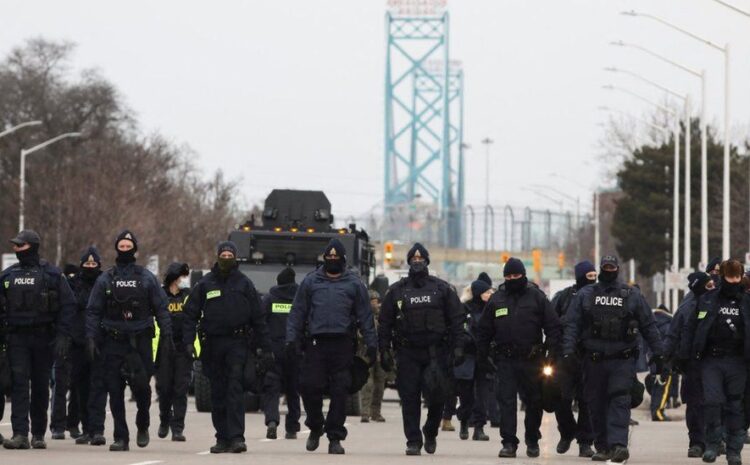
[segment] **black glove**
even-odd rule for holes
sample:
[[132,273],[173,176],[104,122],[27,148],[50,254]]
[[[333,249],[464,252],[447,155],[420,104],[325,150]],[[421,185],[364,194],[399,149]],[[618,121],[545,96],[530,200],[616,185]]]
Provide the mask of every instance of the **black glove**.
[[382,369],[387,372],[391,372],[394,368],[394,361],[392,356],[389,350],[383,350],[380,354],[380,364]]
[[652,360],[655,366],[656,373],[665,378],[668,375],[667,362],[663,355],[655,355]]
[[190,355],[192,359],[198,359],[198,356],[197,351],[194,344],[193,343],[189,343],[185,345],[185,349],[188,354]]
[[58,360],[62,360],[67,359],[69,355],[72,342],[70,337],[62,335],[56,337],[54,344],[54,355]]
[[273,369],[275,364],[275,357],[272,351],[265,351],[261,353],[259,359],[259,366],[262,371],[267,372]]
[[463,364],[466,360],[466,359],[463,348],[461,347],[456,347],[453,352],[454,357],[453,364],[454,367],[457,367]]
[[377,359],[377,348],[373,346],[374,347],[367,347],[365,355],[366,358],[369,366],[373,366],[376,363]]
[[94,362],[100,355],[100,353],[95,340],[92,338],[88,338],[86,341],[86,348],[87,354],[89,361]]

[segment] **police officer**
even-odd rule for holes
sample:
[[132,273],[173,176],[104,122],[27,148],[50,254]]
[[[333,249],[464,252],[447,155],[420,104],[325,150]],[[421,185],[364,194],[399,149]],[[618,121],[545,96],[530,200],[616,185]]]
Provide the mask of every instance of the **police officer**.
[[[71,341],[71,324],[75,310],[74,298],[68,283],[59,269],[39,257],[40,237],[34,230],[23,230],[11,241],[19,262],[0,273],[0,299],[3,304],[0,320],[7,328],[8,356],[12,374],[11,408],[12,438],[4,441],[3,446],[7,449],[43,449],[47,447],[44,438],[47,427],[47,411],[49,403],[49,383],[54,359],[68,358]],[[29,415],[31,420],[32,440],[29,444]]]
[[[87,408],[90,390],[91,367],[86,352],[85,328],[86,324],[86,308],[91,290],[96,280],[101,273],[101,259],[96,248],[91,246],[81,256],[80,267],[73,267],[78,271],[68,280],[76,301],[76,312],[72,324],[72,343],[70,355],[66,360],[55,360],[55,380],[50,427],[53,439],[65,439],[64,429],[68,430],[72,438],[77,439],[85,436],[80,443],[88,442],[91,432]],[[66,398],[70,391],[70,400],[66,410]],[[77,428],[80,422],[82,426],[82,432]]]
[[[383,369],[380,363],[373,363],[370,369],[370,373],[367,383],[363,388],[361,394],[361,399],[362,411],[361,422],[366,423],[371,419],[375,422],[384,422],[386,421],[381,412],[382,403],[386,382],[387,373]],[[370,303],[377,329],[377,319],[379,314],[382,301],[380,294],[376,290],[370,289],[369,291]],[[362,349],[366,352],[366,346],[362,345]]]
[[[594,453],[592,446],[594,438],[587,402],[583,394],[582,369],[580,363],[565,369],[559,366],[558,373],[561,384],[562,398],[555,411],[556,418],[561,438],[556,448],[557,454],[563,454],[568,451],[573,439],[577,440],[579,447],[579,457],[592,457]],[[575,284],[558,292],[551,301],[552,308],[558,315],[563,323],[568,309],[581,289],[588,285],[596,283],[597,272],[595,267],[591,262],[586,260],[576,264],[574,268]],[[577,422],[572,409],[574,399],[578,405],[578,415]]]
[[[510,258],[506,263],[503,270],[505,281],[492,296],[485,308],[477,328],[476,338],[478,359],[483,362],[492,356],[496,368],[497,396],[500,407],[501,434],[503,445],[498,457],[515,457],[519,442],[517,435],[517,398],[519,394],[526,405],[525,420],[525,439],[527,457],[538,457],[540,453],[539,445],[542,408],[540,374],[547,349],[553,357],[559,347],[561,332],[560,320],[543,292],[534,284],[528,282],[524,265],[518,258]],[[494,354],[490,354],[490,345],[494,341]]]
[[[666,415],[664,411],[668,403],[674,380],[672,373],[662,373],[658,372],[656,364],[650,362],[649,366],[650,372],[649,376],[653,379],[653,386],[650,393],[651,397],[650,408],[652,421],[671,421],[671,418]],[[661,304],[658,308],[654,310],[654,317],[657,329],[662,339],[666,341],[673,317],[665,305]],[[668,354],[665,346],[665,356]]]
[[608,255],[601,258],[598,283],[581,288],[566,314],[563,341],[563,365],[567,370],[578,365],[577,351],[580,346],[583,358],[584,396],[588,401],[597,451],[591,460],[621,462],[629,459],[628,432],[631,408],[631,390],[635,376],[635,365],[638,354],[638,334],[642,334],[652,350],[659,373],[663,365],[662,344],[651,309],[638,289],[622,283],[618,280],[619,265],[616,257]]
[[247,450],[245,439],[244,391],[252,381],[246,374],[254,369],[255,362],[250,345],[261,347],[261,363],[268,368],[273,362],[273,355],[270,349],[268,334],[256,289],[251,280],[239,270],[237,260],[237,247],[231,240],[217,244],[217,261],[209,272],[193,287],[184,309],[183,346],[195,356],[194,339],[198,330],[201,342],[201,358],[205,372],[210,381],[212,410],[211,415],[216,434],[216,444],[210,448],[210,453],[241,453]]
[[[495,391],[491,386],[494,373],[489,373],[486,369],[486,364],[477,366],[476,359],[476,346],[474,338],[485,306],[494,292],[490,284],[480,278],[470,284],[471,299],[464,304],[467,320],[466,324],[470,337],[470,342],[465,348],[467,363],[474,367],[470,383],[464,388],[468,390],[461,398],[461,403],[457,412],[460,423],[459,438],[465,441],[469,436],[468,426],[474,426],[472,440],[479,441],[489,441],[489,437],[484,433],[484,427],[487,422],[488,411],[490,402],[496,402],[491,394]],[[461,393],[461,382],[457,380],[457,390]]]
[[278,284],[271,288],[268,294],[264,296],[261,307],[264,313],[275,361],[273,368],[266,373],[262,401],[267,429],[266,439],[277,439],[277,428],[280,423],[279,403],[281,392],[285,395],[288,411],[285,420],[285,439],[295,439],[300,429],[299,419],[301,415],[300,400],[298,389],[298,365],[297,360],[286,360],[284,351],[288,316],[291,310],[293,300],[299,286],[295,281],[296,275],[293,268],[287,267],[279,273],[276,280]]
[[[87,308],[87,322],[86,327],[87,349],[92,360],[97,358],[100,350],[102,358],[102,371],[106,390],[110,398],[110,408],[114,422],[114,442],[110,446],[110,451],[129,451],[129,433],[125,412],[125,383],[129,385],[135,398],[137,409],[136,422],[138,447],[146,447],[150,440],[149,434],[151,395],[150,379],[153,374],[152,341],[154,333],[154,316],[157,319],[164,342],[160,350],[173,351],[171,322],[167,307],[167,299],[156,278],[151,272],[135,263],[138,244],[136,237],[130,230],[124,230],[116,237],[115,248],[117,253],[115,266],[100,275],[92,289]],[[101,412],[94,414],[101,417]]]
[[[689,274],[688,279],[688,287],[690,291],[681,302],[672,320],[665,341],[665,355],[674,360],[675,366],[683,373],[683,381],[681,387],[681,396],[686,405],[685,419],[688,430],[689,443],[688,458],[697,458],[702,457],[705,447],[705,426],[702,407],[703,399],[702,381],[700,374],[700,361],[681,356],[683,336],[683,332],[687,327],[688,321],[695,318],[698,299],[705,293],[714,288],[714,284],[709,273],[699,271]],[[691,339],[691,336],[685,336],[684,339]]]
[[[382,366],[387,371],[392,368],[391,348],[395,348],[397,363],[397,388],[401,401],[404,430],[407,441],[406,455],[420,455],[423,446],[427,453],[434,454],[437,446],[436,440],[444,403],[450,395],[448,366],[450,358],[457,367],[465,361],[464,346],[466,342],[463,331],[464,311],[457,295],[448,283],[429,274],[429,253],[423,245],[416,243],[408,252],[409,275],[390,287],[384,298],[379,319],[379,346]],[[427,403],[427,418],[420,432],[421,400],[423,394]]]
[[159,349],[168,345],[168,341],[161,340],[169,335],[162,335],[159,327],[158,342],[156,357],[156,389],[159,397],[160,425],[157,433],[159,438],[165,438],[171,429],[172,441],[184,442],[186,439],[183,433],[185,426],[185,419],[187,404],[188,388],[191,376],[193,359],[191,353],[186,350],[183,343],[184,306],[189,294],[190,283],[189,278],[190,270],[187,264],[174,262],[168,266],[163,282],[163,288],[167,298],[169,314],[171,318],[172,338],[175,347],[175,351],[164,351]]
[[[329,440],[328,454],[345,454],[340,442],[346,438],[347,431],[344,425],[346,417],[345,407],[348,391],[352,383],[351,372],[356,342],[355,323],[365,340],[367,359],[373,364],[377,354],[377,338],[367,290],[360,277],[346,267],[346,250],[341,242],[334,237],[324,249],[322,267],[306,276],[297,292],[288,321],[286,341],[287,358],[296,357],[303,342],[303,334],[306,326],[308,331],[304,343],[304,353],[300,373],[300,391],[307,416],[305,424],[311,430],[305,447],[309,451],[316,450],[324,430]],[[327,386],[330,397],[329,411],[324,421],[322,410],[323,395]]]
[[703,410],[706,428],[706,448],[703,455],[703,461],[712,462],[716,460],[722,436],[722,418],[726,434],[726,448],[727,460],[730,465],[741,465],[740,456],[745,437],[745,421],[742,401],[746,386],[747,372],[746,364],[750,357],[750,296],[744,292],[741,281],[744,273],[742,264],[735,260],[727,260],[720,265],[720,283],[717,289],[705,293],[698,299],[697,314],[690,324],[696,326],[690,347],[691,358],[701,360],[701,372],[704,397]]

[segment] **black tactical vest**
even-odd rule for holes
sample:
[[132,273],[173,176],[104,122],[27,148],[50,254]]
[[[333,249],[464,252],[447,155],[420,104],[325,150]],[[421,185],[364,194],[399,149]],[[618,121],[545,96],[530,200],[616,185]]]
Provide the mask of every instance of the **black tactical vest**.
[[51,282],[42,266],[33,266],[31,267],[16,267],[11,270],[3,282],[7,304],[9,320],[18,317],[36,319],[45,319],[45,317],[52,319],[59,309],[57,298],[57,290],[51,287]]
[[628,306],[630,291],[628,287],[616,286],[607,289],[598,282],[584,303],[584,314],[587,324],[587,331],[586,338],[598,339],[608,341],[626,341],[633,340],[635,336],[629,330],[629,325],[632,318]]
[[117,267],[111,269],[107,272],[109,276],[109,281],[106,288],[107,302],[106,315],[107,319],[115,321],[138,321],[145,320],[151,317],[148,295],[143,279],[143,271],[142,267],[136,265],[132,274],[126,277],[121,275]]
[[717,315],[710,330],[707,343],[711,346],[729,350],[741,349],[744,344],[744,323],[741,311],[741,300],[732,300],[722,299],[716,301],[717,311]]
[[444,303],[442,294],[436,282],[429,282],[421,288],[414,288],[405,286],[401,288],[396,300],[396,304],[401,315],[399,329],[402,335],[420,333],[427,333],[444,334],[448,331],[444,313]]

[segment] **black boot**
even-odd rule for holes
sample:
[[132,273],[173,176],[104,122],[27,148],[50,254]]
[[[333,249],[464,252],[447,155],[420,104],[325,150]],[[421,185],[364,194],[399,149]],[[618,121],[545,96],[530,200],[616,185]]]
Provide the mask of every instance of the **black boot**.
[[421,455],[421,447],[419,444],[415,443],[407,443],[407,445],[405,453],[407,456],[417,456]]
[[277,439],[277,423],[275,422],[270,422],[267,426],[266,438],[269,439]]
[[583,443],[585,444],[579,444],[579,457],[585,458],[589,458],[593,457],[594,453],[594,452],[590,444],[589,444]]
[[306,451],[316,451],[319,446],[320,437],[322,436],[322,431],[310,431],[310,433],[306,443]]
[[245,442],[244,441],[240,439],[236,439],[236,440],[231,441],[229,448],[232,453],[243,453],[247,451],[247,447]]
[[512,444],[504,444],[500,451],[499,452],[498,457],[503,458],[515,458],[516,454],[517,446],[516,446]]
[[338,440],[330,440],[328,449],[328,453],[330,454],[337,455],[341,455],[345,454],[345,450],[341,445],[340,441]]
[[65,434],[63,430],[52,430],[51,433],[51,439],[56,440],[64,440],[65,438]]
[[472,439],[472,440],[477,441],[489,441],[490,438],[485,433],[482,426],[478,426],[474,428]]
[[703,454],[704,450],[702,446],[698,445],[694,445],[689,447],[687,456],[689,457],[687,458],[699,458],[703,456]]
[[537,442],[533,444],[527,444],[526,455],[531,458],[534,458],[539,457],[540,453],[540,448]]
[[158,429],[157,434],[159,438],[166,438],[169,432],[169,425],[167,424],[162,424],[164,423],[160,424]]
[[742,463],[741,458],[739,454],[731,453],[727,455],[727,461],[728,465],[742,465]]
[[218,440],[217,440],[216,444],[210,448],[210,453],[214,454],[225,453],[229,452],[229,445],[226,441]]
[[83,434],[79,428],[78,429],[78,425],[68,429],[70,437],[73,439],[76,439],[82,436]]
[[173,429],[172,432],[172,436],[171,440],[175,442],[185,442],[186,440],[182,430],[180,429]]
[[31,442],[31,447],[34,449],[46,449],[47,447],[46,441],[45,441],[43,436],[33,436]]
[[462,421],[461,423],[460,421],[459,438],[462,440],[467,440],[469,436],[468,424],[466,421]]
[[298,439],[297,438],[297,433],[294,431],[286,431],[285,435],[285,439],[292,440]]
[[592,457],[592,461],[600,461],[605,462],[609,460],[610,460],[611,456],[610,452],[607,450],[597,450],[597,451]]
[[629,451],[627,447],[620,445],[616,445],[612,451],[611,461],[617,463],[621,463],[629,459]]
[[91,436],[88,434],[83,434],[75,440],[75,444],[78,445],[85,445],[90,444],[91,440]]
[[142,429],[144,430],[139,429],[137,433],[137,446],[141,448],[145,448],[149,444],[150,440],[149,431],[146,429]]
[[94,446],[98,446],[105,445],[106,443],[106,438],[101,433],[97,433],[91,436],[90,445]]
[[561,438],[556,447],[556,452],[559,454],[565,454],[570,448],[572,441],[573,440],[569,439]]
[[114,452],[129,451],[129,443],[123,440],[119,439],[113,442],[110,446],[109,450]]
[[27,436],[13,435],[11,439],[5,439],[3,443],[3,447],[7,449],[29,449],[30,447],[29,441]]
[[436,441],[436,437],[429,437],[425,436],[424,443],[424,450],[429,454],[433,454],[436,452],[436,448],[437,444]]

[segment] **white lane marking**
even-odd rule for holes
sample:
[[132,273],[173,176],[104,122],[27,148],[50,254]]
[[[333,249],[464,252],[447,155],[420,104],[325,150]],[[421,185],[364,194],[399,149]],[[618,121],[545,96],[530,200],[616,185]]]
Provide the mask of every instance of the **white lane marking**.
[[274,441],[273,439],[263,438],[264,439],[260,439],[259,442],[270,442]]
[[205,450],[207,451],[204,451],[196,453],[196,455],[208,455],[210,454],[210,450]]
[[148,461],[138,462],[130,464],[128,465],[152,465],[165,462],[162,460],[156,460],[152,461]]
[[0,423],[0,426],[9,426],[12,424],[9,422],[5,423]]

